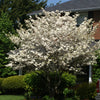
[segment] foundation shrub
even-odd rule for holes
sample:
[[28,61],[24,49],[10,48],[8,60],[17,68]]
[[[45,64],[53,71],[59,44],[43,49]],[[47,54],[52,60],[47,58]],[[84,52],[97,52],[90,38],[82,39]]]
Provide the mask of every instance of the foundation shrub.
[[24,80],[26,84],[26,91],[25,96],[27,97],[36,96],[37,97],[45,95],[47,93],[46,89],[47,91],[46,87],[45,82],[46,84],[46,80],[44,78],[44,72],[42,71],[36,71],[32,72],[30,74],[26,74]]
[[[60,72],[54,72],[46,73],[43,71],[35,71],[30,74],[25,75],[24,82],[25,80],[26,86],[27,96],[36,95],[34,96],[45,97],[43,96],[47,95],[51,97],[53,97],[57,99],[61,97],[62,98],[64,97],[63,92],[63,90],[67,87],[69,88],[70,86],[70,88],[74,86],[76,82],[76,77],[73,75],[65,72],[61,74],[58,73]],[[54,88],[57,87],[57,93]],[[48,84],[48,80],[49,78],[49,82]],[[58,84],[59,83],[61,84]]]
[[2,83],[1,85],[3,90],[3,93],[8,94],[23,94],[24,92],[25,84],[24,79],[23,81],[24,76],[10,76],[12,77],[5,78]]
[[94,100],[96,95],[96,84],[94,83],[89,83],[91,84],[87,83],[82,83],[78,86],[77,91],[77,95],[80,96],[80,99],[83,100],[85,99]]

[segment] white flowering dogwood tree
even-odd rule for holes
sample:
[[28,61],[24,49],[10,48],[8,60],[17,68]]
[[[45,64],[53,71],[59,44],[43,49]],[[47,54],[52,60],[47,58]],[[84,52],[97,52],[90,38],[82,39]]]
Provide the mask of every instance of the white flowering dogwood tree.
[[19,48],[15,48],[15,50],[11,50],[8,54],[9,55],[8,58],[9,59],[11,60],[9,64],[6,66],[10,66],[14,68],[15,69],[22,69],[26,67],[33,67],[34,70],[41,70],[39,69],[50,71],[60,71],[71,70],[76,71],[76,72],[80,70],[80,66],[93,64],[96,63],[95,50],[97,50],[100,46],[99,47],[99,42],[95,42],[95,40],[93,36],[95,32],[95,26],[94,29],[92,23],[91,25],[92,20],[90,18],[89,20],[85,19],[83,23],[79,26],[77,28],[77,22],[76,20],[78,16],[79,15],[69,16],[70,13],[65,11],[63,16],[61,11],[52,12],[47,12],[44,10],[43,9],[44,16],[40,17],[36,16],[37,19],[35,20],[31,17],[27,20],[25,21],[26,23],[27,28],[23,28],[21,24],[20,27],[17,31],[19,35],[18,37],[14,36],[15,35],[10,36],[10,39],[17,45],[19,45]]
[[[22,68],[23,69],[32,67],[31,68],[34,70],[44,70],[47,74],[50,72],[54,72],[61,73],[58,75],[61,75],[63,71],[71,71],[78,72],[81,70],[81,66],[87,65],[91,65],[97,62],[96,61],[95,51],[100,48],[100,41],[96,42],[93,36],[95,33],[95,31],[96,27],[93,28],[92,20],[90,18],[89,20],[85,19],[83,23],[78,26],[77,25],[77,19],[78,15],[70,16],[68,15],[71,13],[67,12],[62,12],[58,11],[54,12],[47,12],[44,10],[43,9],[44,16],[39,17],[37,16],[36,15],[36,19],[32,19],[32,17],[25,21],[26,23],[27,28],[23,28],[23,27],[21,24],[20,27],[17,31],[18,32],[18,36],[13,36],[15,35],[10,36],[10,38],[15,44],[19,46],[19,48],[15,48],[15,50],[11,50],[8,54],[8,59],[10,59],[10,63],[6,66],[10,66],[12,67],[16,70],[17,68],[20,72],[21,75]],[[59,76],[59,81],[55,84],[54,88],[51,89],[50,84],[50,79],[48,76],[50,75],[47,75],[47,81],[50,95],[51,94],[59,94],[59,91],[57,90],[61,82],[60,78]]]

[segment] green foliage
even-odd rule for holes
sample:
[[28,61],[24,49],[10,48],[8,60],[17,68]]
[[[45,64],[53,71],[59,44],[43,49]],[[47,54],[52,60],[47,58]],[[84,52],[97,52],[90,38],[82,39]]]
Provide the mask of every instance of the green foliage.
[[81,97],[79,98],[83,100],[86,99],[93,100],[95,98],[96,94],[96,84],[94,83],[88,84],[90,83],[82,83],[82,85],[81,83],[77,89],[77,95]]
[[15,30],[13,26],[14,25],[12,21],[10,19],[8,13],[1,12],[0,17],[0,33],[8,34],[10,32],[11,33],[15,33]]
[[65,100],[73,100],[73,98],[65,98]]
[[25,19],[27,18],[27,14],[30,13],[34,12],[32,11],[40,10],[40,9],[45,7],[46,5],[47,0],[16,0],[18,1],[14,0],[0,0],[0,13],[1,11],[9,13],[10,19],[13,20],[13,21],[15,25],[18,21],[19,18],[21,23],[22,22],[23,24],[24,20]]
[[54,97],[50,97],[47,95],[42,98],[44,100],[55,100]]
[[[76,82],[76,77],[73,75],[65,72],[60,75],[58,72],[54,72],[46,73],[42,71],[35,71],[30,74],[25,75],[25,78],[24,78],[27,88],[26,86],[27,93],[34,93],[31,95],[39,96],[43,97],[43,96],[47,95],[51,97],[55,97],[56,99],[56,97],[60,98],[58,97],[63,96],[63,91],[67,86],[68,88],[74,86]],[[55,90],[55,87],[57,87],[57,90]],[[49,83],[48,81],[49,79]],[[28,90],[29,88],[29,92]]]
[[93,76],[93,81],[96,83],[99,78],[100,80],[100,50],[97,50],[96,52],[97,60],[96,58],[97,62],[98,63],[93,66],[93,73],[92,78]]
[[17,94],[24,93],[25,83],[23,78],[25,77],[23,76],[10,76],[12,77],[5,78],[3,81],[1,87],[2,85],[3,93],[12,94]]
[[80,100],[79,96],[76,95],[76,91],[73,89],[71,89],[65,88],[63,92],[65,100]]
[[4,79],[5,78],[0,78],[0,87],[1,89],[1,85]]
[[2,86],[1,86],[4,79],[5,78],[0,78],[0,94],[2,94]]
[[32,87],[26,84],[25,89],[25,95],[24,93],[25,98],[29,99],[33,94],[33,92],[31,91],[33,91]]
[[91,100],[95,98],[97,92],[96,91],[96,84],[95,83],[91,83],[89,86],[89,91],[88,89],[89,93],[88,91],[89,95],[89,99]]
[[72,93],[73,91],[67,88],[65,88],[63,92],[64,96],[66,96]]
[[96,83],[99,78],[100,80],[100,68],[97,68],[96,65],[94,69],[93,67],[93,81]]
[[[63,81],[65,81],[65,86],[67,87],[71,87],[75,85],[76,83],[76,76],[73,75],[65,72],[61,74],[63,75],[61,76]],[[62,85],[63,85],[63,84],[62,83]]]
[[46,84],[45,86],[46,82],[43,78],[42,76],[44,76],[44,72],[40,71],[42,72],[38,71],[34,71],[36,72],[32,72],[31,74],[26,74],[24,80],[26,84],[26,90],[30,97],[31,95],[29,94],[33,93],[31,94],[37,96],[45,95],[47,91],[46,92],[47,88],[46,90]]
[[93,76],[93,81],[96,82],[97,82],[98,79],[100,79],[100,52],[99,54],[100,50],[98,50],[97,52],[96,50],[97,62],[98,63],[93,66],[93,75],[92,78]]
[[5,77],[9,76],[14,75],[17,73],[11,69],[13,68],[9,68],[8,66],[8,68],[4,66],[8,63],[8,60],[6,58],[7,56],[6,52],[7,54],[12,48],[13,50],[14,45],[6,35],[9,34],[13,33],[14,35],[15,31],[15,29],[14,31],[12,20],[11,22],[7,13],[3,13],[2,11],[0,18],[0,77]]

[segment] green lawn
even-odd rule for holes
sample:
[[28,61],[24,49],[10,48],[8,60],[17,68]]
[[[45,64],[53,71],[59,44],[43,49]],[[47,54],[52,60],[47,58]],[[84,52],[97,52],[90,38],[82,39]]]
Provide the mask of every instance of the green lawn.
[[14,95],[0,95],[0,100],[25,100],[25,97],[24,96]]

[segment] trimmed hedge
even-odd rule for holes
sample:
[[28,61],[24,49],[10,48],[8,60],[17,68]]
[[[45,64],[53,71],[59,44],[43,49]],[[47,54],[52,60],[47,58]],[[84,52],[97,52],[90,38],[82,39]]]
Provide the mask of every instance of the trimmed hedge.
[[12,77],[5,78],[2,83],[1,85],[3,92],[3,93],[8,94],[23,94],[25,90],[24,91],[25,86],[25,82],[23,81],[24,77],[25,76],[10,76]]

